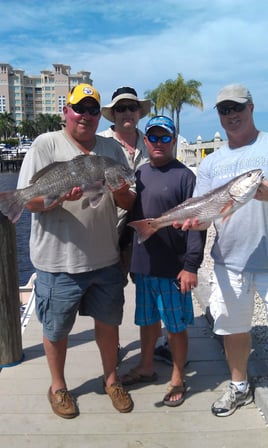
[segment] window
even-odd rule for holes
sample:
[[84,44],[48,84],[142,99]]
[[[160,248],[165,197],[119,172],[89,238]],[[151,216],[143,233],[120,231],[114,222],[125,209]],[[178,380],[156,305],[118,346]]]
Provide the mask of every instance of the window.
[[4,95],[1,96],[0,94],[0,113],[5,112],[6,112],[6,99]]

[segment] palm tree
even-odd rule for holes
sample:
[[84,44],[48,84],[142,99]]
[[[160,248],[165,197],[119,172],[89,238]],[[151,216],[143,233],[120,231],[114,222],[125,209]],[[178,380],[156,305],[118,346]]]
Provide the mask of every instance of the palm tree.
[[146,97],[153,102],[156,115],[158,115],[160,110],[163,115],[165,109],[169,111],[172,119],[176,126],[176,134],[179,135],[180,131],[180,113],[184,104],[187,104],[203,110],[203,103],[201,94],[199,88],[202,84],[198,81],[194,80],[190,80],[186,82],[181,74],[178,74],[177,80],[168,80],[164,83],[162,83],[155,89],[146,93]]
[[4,139],[6,139],[12,135],[15,129],[15,121],[13,118],[11,113],[5,112],[4,113],[0,113],[0,137],[4,137]]
[[26,136],[31,139],[35,138],[38,134],[37,134],[35,122],[31,120],[27,119],[26,119],[22,121],[21,122],[18,126],[18,130],[21,136]]
[[39,114],[37,117],[36,122],[38,133],[39,134],[44,133],[49,131],[53,131],[60,130],[62,127],[62,118],[58,115],[43,114]]
[[147,115],[151,116],[158,115],[158,99],[160,95],[160,93],[163,87],[163,86],[162,82],[156,89],[150,91],[146,91],[144,95],[145,98],[150,100],[152,104],[153,109],[153,113],[150,113]]

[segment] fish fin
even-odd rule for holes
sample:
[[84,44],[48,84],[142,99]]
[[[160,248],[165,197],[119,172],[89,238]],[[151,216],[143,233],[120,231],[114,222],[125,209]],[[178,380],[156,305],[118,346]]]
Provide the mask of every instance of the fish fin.
[[90,198],[86,197],[82,200],[82,209],[85,209],[89,207],[90,203],[89,199]]
[[228,220],[231,216],[233,213],[231,213],[227,215],[222,218],[222,222],[224,222],[228,221]]
[[130,222],[128,225],[136,230],[138,238],[138,244],[140,244],[144,242],[152,236],[158,229],[158,227],[153,225],[153,224],[155,220],[152,218],[147,218],[149,219],[144,219]]
[[222,222],[223,222],[227,221],[234,212],[236,210],[233,210],[234,200],[232,199],[230,199],[226,205],[220,210],[220,215],[222,215]]
[[97,208],[102,200],[104,195],[103,193],[100,193],[95,196],[89,198],[89,203],[92,209],[93,208]]
[[12,223],[16,223],[19,219],[22,214],[25,205],[22,199],[20,192],[20,190],[11,190],[13,191],[1,192],[0,195],[0,210],[3,214],[3,215],[7,216]]
[[220,215],[224,215],[225,216],[230,214],[233,213],[232,210],[234,204],[234,200],[232,199],[231,198],[220,211]]
[[226,215],[222,218],[222,222],[228,221],[235,211],[234,209],[232,212],[231,212],[227,215]]

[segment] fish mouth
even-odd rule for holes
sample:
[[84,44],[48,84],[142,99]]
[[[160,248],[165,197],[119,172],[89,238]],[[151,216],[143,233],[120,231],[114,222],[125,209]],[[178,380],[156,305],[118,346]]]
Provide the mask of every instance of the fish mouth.
[[264,180],[265,179],[265,175],[263,171],[261,169],[260,173],[258,173],[257,179],[261,181],[260,182]]

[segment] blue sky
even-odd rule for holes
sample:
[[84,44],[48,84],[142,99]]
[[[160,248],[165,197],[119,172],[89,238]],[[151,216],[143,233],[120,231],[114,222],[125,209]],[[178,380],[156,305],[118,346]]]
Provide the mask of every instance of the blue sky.
[[[42,2],[34,0],[0,0],[1,15],[0,38],[0,61],[25,70],[26,75],[39,74],[42,69],[53,70],[53,63],[69,64],[73,73],[82,70],[90,71],[95,87],[100,91],[103,105],[110,102],[112,93],[119,86],[126,85],[134,87],[141,99],[145,92],[153,89],[168,79],[175,79],[180,72],[186,81],[193,79],[200,81],[202,85],[200,89],[204,104],[204,112],[186,105],[180,114],[181,134],[189,141],[195,141],[199,134],[203,141],[213,139],[215,132],[219,130],[221,137],[226,138],[213,107],[218,90],[226,84],[235,83],[243,83],[249,88],[253,96],[255,105],[255,122],[259,129],[268,130],[268,47],[267,43],[268,25],[268,4],[254,0],[138,0],[134,1],[120,0],[63,0],[59,2],[48,0]],[[110,123],[102,118],[98,130],[104,130]],[[143,131],[146,120],[141,120],[139,126]]]

